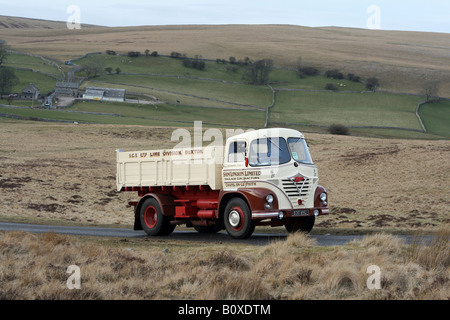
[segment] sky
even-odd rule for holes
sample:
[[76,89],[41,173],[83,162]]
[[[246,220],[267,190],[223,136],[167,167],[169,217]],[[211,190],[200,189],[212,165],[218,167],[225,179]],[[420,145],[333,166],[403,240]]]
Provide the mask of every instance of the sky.
[[0,15],[33,18],[60,21],[67,21],[106,26],[176,25],[191,24],[286,24],[315,27],[324,26],[333,26],[372,29],[438,32],[450,33],[450,0],[429,0],[425,1],[413,0],[286,0],[220,0],[216,1],[198,0],[110,0],[106,1],[80,0],[61,0],[57,1],[41,0],[37,1],[13,0],[0,0]]

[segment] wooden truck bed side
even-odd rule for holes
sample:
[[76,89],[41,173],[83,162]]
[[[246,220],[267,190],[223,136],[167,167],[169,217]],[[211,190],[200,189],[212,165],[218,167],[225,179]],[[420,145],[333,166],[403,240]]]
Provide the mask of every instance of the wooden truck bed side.
[[119,191],[126,187],[180,186],[186,186],[209,185],[212,190],[218,190],[222,188],[222,179],[221,175],[223,154],[221,148],[210,147],[208,148],[195,148],[124,152],[120,150],[116,150],[117,164],[117,190]]

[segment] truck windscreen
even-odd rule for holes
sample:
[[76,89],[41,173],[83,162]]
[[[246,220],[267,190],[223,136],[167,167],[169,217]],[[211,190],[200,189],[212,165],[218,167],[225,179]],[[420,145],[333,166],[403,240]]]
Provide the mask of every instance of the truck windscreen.
[[291,151],[292,157],[294,160],[300,163],[309,164],[313,164],[309,150],[306,142],[305,139],[301,138],[288,138],[288,143],[290,151]]
[[267,166],[278,165],[286,163],[291,160],[290,152],[285,139],[283,138],[263,138],[261,139],[257,139],[253,141],[250,146],[249,161],[249,166]]

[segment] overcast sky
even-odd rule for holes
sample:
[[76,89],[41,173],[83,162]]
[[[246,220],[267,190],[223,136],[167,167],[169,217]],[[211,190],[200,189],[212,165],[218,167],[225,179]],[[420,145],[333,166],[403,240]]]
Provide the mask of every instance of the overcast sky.
[[13,0],[0,0],[0,15],[25,17],[61,21],[66,21],[77,13],[73,10],[68,12],[68,8],[77,7],[81,23],[108,26],[173,25],[188,24],[287,24],[307,26],[334,26],[391,30],[429,31],[450,33],[450,0],[429,0],[425,1],[413,0],[305,0],[228,0],[224,1],[190,0],[110,0],[106,1],[82,0],[63,0],[57,1],[41,0],[37,1]]

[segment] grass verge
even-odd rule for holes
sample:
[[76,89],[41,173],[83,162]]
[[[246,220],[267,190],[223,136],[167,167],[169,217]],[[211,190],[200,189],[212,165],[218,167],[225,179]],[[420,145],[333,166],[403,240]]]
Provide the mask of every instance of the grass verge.
[[[443,228],[430,246],[424,246],[418,241],[408,245],[393,236],[382,234],[368,236],[360,241],[354,241],[342,247],[318,247],[314,240],[302,234],[292,234],[284,241],[278,241],[262,247],[249,246],[241,244],[230,247],[225,244],[198,243],[141,239],[105,239],[79,238],[51,233],[40,235],[18,232],[0,232],[0,299],[54,299],[99,300],[138,299],[259,300],[278,299],[287,300],[310,299],[393,299],[446,299],[450,298],[448,268],[450,264],[449,228]],[[79,265],[81,276],[81,290],[69,290],[66,285],[69,276],[66,272],[70,265]],[[368,290],[369,266],[379,266],[380,289]]]

